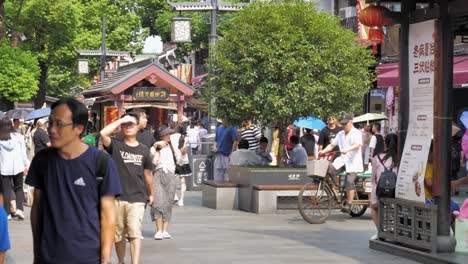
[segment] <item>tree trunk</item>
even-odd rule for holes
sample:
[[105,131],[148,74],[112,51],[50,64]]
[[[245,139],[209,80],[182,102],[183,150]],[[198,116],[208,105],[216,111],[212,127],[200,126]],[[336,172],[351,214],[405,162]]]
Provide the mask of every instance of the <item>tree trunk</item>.
[[287,136],[286,131],[287,126],[286,126],[282,124],[280,125],[279,126],[279,140],[280,140],[279,144],[278,159],[278,167],[285,167],[285,163],[287,156],[286,158],[285,151],[285,137]]
[[14,102],[10,101],[9,100],[5,98],[0,96],[0,111],[4,111],[5,112],[9,110],[14,109],[15,105],[14,106]]
[[46,84],[48,72],[48,67],[45,61],[40,60],[42,61],[39,61],[40,72],[40,76],[39,89],[36,95],[33,99],[34,107],[36,109],[42,108],[43,105],[45,101],[46,91]]
[[5,0],[0,0],[0,40],[4,39],[6,36],[6,27],[4,19],[5,15],[4,4]]

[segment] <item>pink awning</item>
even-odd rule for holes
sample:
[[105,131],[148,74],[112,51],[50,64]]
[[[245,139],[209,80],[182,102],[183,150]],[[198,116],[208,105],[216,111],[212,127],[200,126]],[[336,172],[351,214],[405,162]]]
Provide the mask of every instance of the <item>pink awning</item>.
[[[398,63],[391,63],[387,64],[382,64],[376,67],[378,80],[377,82],[377,86],[380,87],[399,86],[399,70]],[[453,87],[468,87],[468,56],[458,56],[454,57],[453,72]]]

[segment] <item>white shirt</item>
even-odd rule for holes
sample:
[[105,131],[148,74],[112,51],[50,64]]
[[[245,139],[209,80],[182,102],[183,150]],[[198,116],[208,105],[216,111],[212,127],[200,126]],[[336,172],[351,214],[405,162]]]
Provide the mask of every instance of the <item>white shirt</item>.
[[377,143],[377,139],[375,135],[374,134],[371,138],[369,145],[369,147],[375,149]]
[[363,143],[362,138],[362,133],[357,129],[354,126],[347,135],[346,135],[344,130],[340,131],[333,140],[332,145],[339,146],[340,150],[344,150],[354,145],[358,144],[359,148],[355,150],[349,152],[340,156],[343,160],[346,168],[346,172],[363,172],[364,170],[363,166],[363,162],[361,154],[361,147]]
[[189,127],[187,131],[187,136],[189,144],[190,142],[190,147],[193,148],[197,148],[201,141],[200,138],[200,132],[199,128],[195,126],[196,127],[191,128]]

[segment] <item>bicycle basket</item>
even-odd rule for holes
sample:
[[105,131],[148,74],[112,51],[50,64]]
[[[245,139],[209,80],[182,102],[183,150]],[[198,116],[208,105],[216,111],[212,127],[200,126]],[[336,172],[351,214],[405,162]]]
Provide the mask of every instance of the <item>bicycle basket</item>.
[[329,165],[330,162],[326,160],[308,160],[307,163],[307,174],[308,176],[312,176],[325,177],[327,173]]

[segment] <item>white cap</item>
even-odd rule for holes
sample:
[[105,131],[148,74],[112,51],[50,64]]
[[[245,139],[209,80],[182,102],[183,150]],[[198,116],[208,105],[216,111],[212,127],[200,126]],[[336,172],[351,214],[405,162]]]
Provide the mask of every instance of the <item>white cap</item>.
[[43,118],[39,119],[37,122],[39,123],[37,124],[43,125],[47,123],[49,121],[47,119]]

